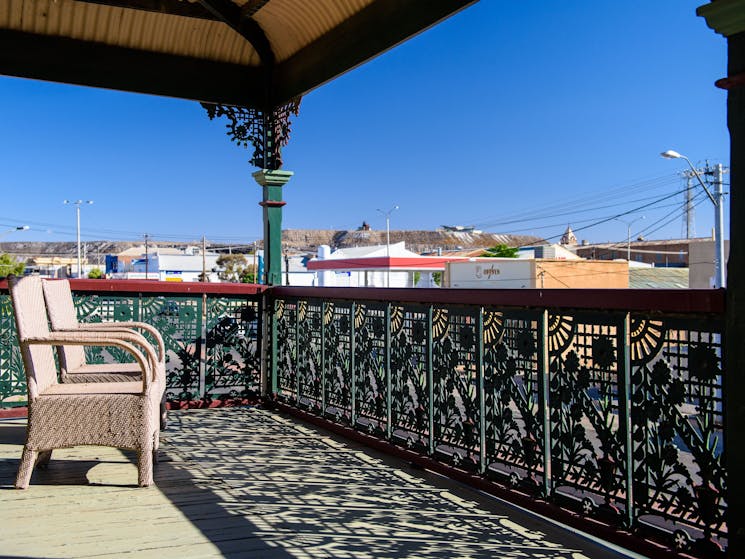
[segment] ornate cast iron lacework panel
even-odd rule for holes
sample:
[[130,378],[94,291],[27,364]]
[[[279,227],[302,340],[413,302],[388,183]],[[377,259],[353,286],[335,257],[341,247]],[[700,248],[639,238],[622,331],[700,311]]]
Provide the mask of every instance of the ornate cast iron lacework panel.
[[726,541],[722,428],[722,372],[721,321],[697,316],[678,318],[625,313],[525,310],[471,306],[420,305],[357,301],[285,299],[275,302],[278,339],[277,373],[281,399],[456,466],[575,508],[578,512],[664,539],[668,544],[701,556],[715,554]]
[[525,490],[537,493],[546,481],[544,474],[544,418],[542,412],[544,379],[541,374],[540,363],[542,347],[541,327],[541,312],[502,311],[494,309],[484,309],[484,371],[486,443],[486,457],[490,477],[507,481],[511,486],[521,486]]
[[677,542],[685,546],[686,534],[702,538],[704,542],[726,538],[725,514],[726,504],[723,498],[726,488],[726,478],[722,460],[723,449],[722,352],[720,323],[714,321],[679,319],[652,320],[642,316],[634,316],[631,323],[632,375],[631,398],[634,500],[640,519],[673,527],[676,531]]
[[478,333],[481,328],[477,309],[435,307],[432,311],[431,326],[432,342],[432,370],[431,379],[433,406],[432,429],[432,444],[438,456],[453,463],[471,469],[477,469],[481,463],[480,455],[481,443],[481,421],[480,404],[483,397],[479,369],[481,346]]
[[430,395],[428,379],[431,360],[428,356],[431,333],[428,309],[424,307],[393,305],[390,312],[391,347],[390,372],[392,388],[391,393],[391,416],[392,440],[413,449],[430,450],[430,423],[428,417],[430,413]]
[[204,385],[204,398],[210,400],[214,399],[255,398],[261,394],[260,333],[260,309],[257,301],[252,301],[245,298],[207,297],[206,350]]
[[9,294],[0,294],[0,407],[24,404],[27,398],[26,385],[21,355],[16,336],[15,325],[11,301]]
[[[246,297],[198,296],[161,296],[107,294],[74,295],[76,307],[80,322],[137,321],[147,322],[158,328],[164,339],[166,352],[167,396],[170,401],[205,401],[253,398],[260,393],[260,315],[258,301]],[[6,293],[0,296],[0,402],[2,406],[23,404],[26,399],[26,388],[22,362],[17,343],[10,299]],[[86,347],[86,359],[92,363],[103,363],[131,359],[127,353],[116,348]]]
[[606,314],[577,314],[569,316],[549,314],[550,379],[549,390],[551,429],[551,459],[552,481],[557,492],[581,502],[582,510],[588,515],[599,505],[605,513],[618,514],[625,506],[626,452],[624,419],[618,408],[624,405],[624,381],[623,320]]
[[355,408],[358,428],[379,436],[386,435],[390,424],[389,394],[391,389],[386,363],[391,357],[387,354],[386,335],[386,320],[387,306],[375,302],[355,305]]

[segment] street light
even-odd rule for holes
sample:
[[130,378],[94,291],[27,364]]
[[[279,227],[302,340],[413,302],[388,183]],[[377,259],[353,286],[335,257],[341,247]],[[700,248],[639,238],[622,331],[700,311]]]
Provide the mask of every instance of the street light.
[[81,250],[80,225],[80,206],[85,203],[89,205],[94,203],[92,200],[85,200],[87,201],[79,200],[72,201],[68,200],[64,200],[63,203],[67,205],[71,204],[76,206],[76,220],[77,242],[77,276],[79,279],[82,275]]
[[29,229],[29,225],[22,225],[24,226],[19,226],[10,228],[2,232],[0,232],[0,238],[1,238],[10,234],[16,231],[24,231]]
[[627,262],[631,260],[630,256],[631,250],[630,251],[631,228],[632,224],[637,221],[645,219],[645,216],[641,216],[636,218],[630,221],[623,220],[619,218],[615,218],[615,220],[619,221],[627,225]]
[[394,205],[392,208],[386,211],[381,209],[376,210],[385,216],[386,220],[386,255],[388,260],[387,265],[387,287],[390,287],[390,216],[392,212],[399,209],[399,205]]
[[715,210],[715,240],[716,246],[715,259],[715,288],[722,288],[726,286],[724,259],[724,250],[723,227],[724,216],[723,211],[723,200],[724,196],[723,189],[722,170],[721,165],[717,166],[719,171],[718,175],[716,199],[711,193],[701,178],[698,172],[691,162],[689,158],[673,150],[669,150],[661,153],[661,156],[668,159],[684,159],[688,164],[699,183],[714,206]]

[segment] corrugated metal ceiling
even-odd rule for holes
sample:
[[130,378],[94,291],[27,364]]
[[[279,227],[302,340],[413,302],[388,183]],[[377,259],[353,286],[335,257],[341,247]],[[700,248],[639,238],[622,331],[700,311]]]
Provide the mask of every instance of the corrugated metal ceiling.
[[285,60],[333,28],[373,2],[373,0],[317,0],[313,2],[293,0],[272,0],[253,16],[264,30],[271,43],[278,62]]
[[[3,0],[0,4],[0,28],[45,35],[63,37],[140,50],[258,67],[260,61],[258,55],[248,40],[222,22],[201,18],[181,16],[90,2],[71,0]],[[261,7],[253,16],[268,38],[277,62],[285,60],[345,20],[369,5],[374,0],[318,0],[311,2],[300,0],[271,0]],[[249,0],[234,2],[242,7]]]
[[0,4],[0,28],[37,34],[63,37],[146,51],[254,66],[259,64],[259,58],[252,46],[242,37],[223,23],[205,19],[177,16],[160,13],[71,0],[3,0]]

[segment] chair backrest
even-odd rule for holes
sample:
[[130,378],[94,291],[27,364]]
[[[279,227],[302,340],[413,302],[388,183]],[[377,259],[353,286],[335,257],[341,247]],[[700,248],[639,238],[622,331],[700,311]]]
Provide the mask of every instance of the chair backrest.
[[43,291],[40,276],[28,276],[21,278],[9,276],[8,280],[10,294],[14,311],[18,339],[21,350],[26,376],[29,400],[33,400],[42,392],[52,385],[57,383],[57,370],[51,345],[32,345],[27,342],[28,338],[42,337],[50,334]]
[[[53,331],[66,330],[75,330],[78,326],[77,313],[75,308],[70,286],[69,279],[59,280],[42,280],[43,291],[49,320]],[[83,346],[69,346],[59,346],[57,349],[61,367],[65,372],[74,370],[86,364],[85,353]]]

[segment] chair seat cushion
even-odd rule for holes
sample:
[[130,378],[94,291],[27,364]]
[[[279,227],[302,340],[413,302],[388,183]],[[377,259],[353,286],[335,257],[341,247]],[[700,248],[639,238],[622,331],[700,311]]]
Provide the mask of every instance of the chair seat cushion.
[[63,378],[63,383],[86,383],[105,382],[138,381],[142,378],[140,365],[136,363],[113,363],[111,364],[87,364],[68,372]]

